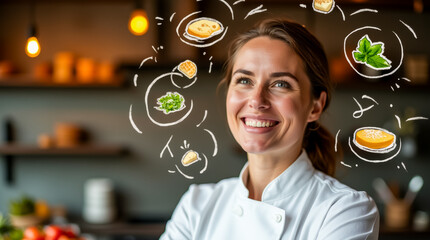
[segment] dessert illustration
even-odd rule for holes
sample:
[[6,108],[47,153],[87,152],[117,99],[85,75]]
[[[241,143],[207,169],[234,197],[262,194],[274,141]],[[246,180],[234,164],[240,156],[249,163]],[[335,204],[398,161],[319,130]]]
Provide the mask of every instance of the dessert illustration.
[[184,166],[188,166],[200,160],[198,153],[192,150],[188,150],[183,156],[181,161]]
[[191,78],[190,79],[196,75],[197,71],[197,67],[195,63],[189,60],[188,60],[181,62],[179,65],[178,70],[189,78]]
[[392,147],[395,143],[395,134],[391,133],[384,129],[372,127],[368,127],[370,128],[365,128],[357,129],[355,133],[355,137],[354,142],[357,146],[362,147],[373,150],[377,150],[386,149]]

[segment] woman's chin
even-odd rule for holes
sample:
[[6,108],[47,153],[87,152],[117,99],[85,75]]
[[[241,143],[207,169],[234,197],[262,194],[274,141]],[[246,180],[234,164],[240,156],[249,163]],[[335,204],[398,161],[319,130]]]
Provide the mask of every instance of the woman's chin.
[[265,153],[263,152],[267,151],[267,146],[262,144],[258,144],[252,143],[253,144],[246,143],[244,144],[240,144],[243,150],[248,153],[256,154]]

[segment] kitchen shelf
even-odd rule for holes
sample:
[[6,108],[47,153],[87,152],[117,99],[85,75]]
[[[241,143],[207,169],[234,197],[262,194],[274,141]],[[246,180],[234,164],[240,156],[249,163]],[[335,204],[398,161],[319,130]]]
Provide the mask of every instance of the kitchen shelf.
[[56,147],[48,148],[41,148],[37,146],[31,146],[12,144],[8,144],[6,145],[0,146],[0,155],[19,156],[117,156],[122,154],[126,150],[122,147],[118,146],[87,145],[83,145],[74,147],[68,147],[60,148]]
[[13,172],[13,168],[15,157],[50,157],[54,156],[61,157],[82,157],[95,156],[99,157],[108,156],[118,156],[122,155],[126,153],[126,149],[124,147],[113,145],[95,145],[89,144],[81,145],[74,147],[68,147],[60,148],[56,147],[50,148],[41,148],[37,146],[26,145],[12,144],[8,144],[0,146],[0,156],[4,156],[5,166],[5,179],[8,184],[12,184],[14,180]]
[[55,82],[51,79],[36,79],[23,75],[25,76],[14,76],[6,78],[0,78],[0,89],[20,88],[20,89],[27,88],[36,88],[51,89],[49,88],[56,89],[60,88],[87,89],[113,89],[123,87],[125,86],[124,79],[120,77],[116,77],[107,83],[102,83],[95,80],[88,83],[81,83],[74,79],[70,80],[70,82],[64,83],[59,83]]

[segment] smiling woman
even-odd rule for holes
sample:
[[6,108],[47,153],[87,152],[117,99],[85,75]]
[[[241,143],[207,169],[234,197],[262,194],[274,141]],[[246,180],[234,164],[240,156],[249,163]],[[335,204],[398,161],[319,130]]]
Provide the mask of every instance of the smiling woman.
[[160,239],[377,239],[379,226],[379,214],[374,202],[365,192],[359,192],[342,184],[332,177],[335,169],[334,138],[317,121],[330,102],[331,90],[326,56],[319,41],[302,26],[286,19],[265,20],[234,40],[230,49],[225,78],[220,82],[227,87],[226,105],[227,119],[231,131],[235,139],[247,153],[248,161],[238,178],[227,179],[215,184],[192,185],[182,198],[166,227],[166,231]]

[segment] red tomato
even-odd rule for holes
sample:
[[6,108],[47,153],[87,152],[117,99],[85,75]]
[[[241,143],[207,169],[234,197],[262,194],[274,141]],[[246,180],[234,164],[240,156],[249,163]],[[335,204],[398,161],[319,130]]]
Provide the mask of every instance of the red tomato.
[[50,226],[46,226],[44,230],[46,236],[46,240],[58,240],[59,238],[63,233],[62,229],[58,226],[54,225],[48,225]]
[[61,235],[58,240],[70,240],[70,238],[69,237],[65,235]]
[[42,231],[40,231],[38,227],[32,226],[34,227],[29,227],[25,229],[24,234],[24,238],[30,240],[44,240],[44,236]]

